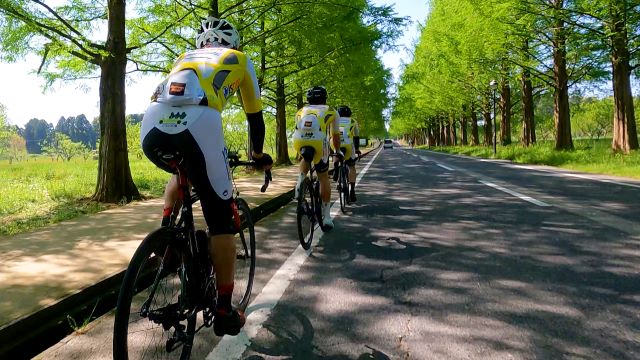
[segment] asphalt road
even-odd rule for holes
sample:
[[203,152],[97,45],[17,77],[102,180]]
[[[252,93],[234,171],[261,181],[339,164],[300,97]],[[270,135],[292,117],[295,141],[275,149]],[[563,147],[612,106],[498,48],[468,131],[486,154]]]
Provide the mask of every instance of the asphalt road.
[[[416,359],[640,359],[640,182],[568,173],[549,168],[517,166],[507,162],[481,161],[423,151],[398,148],[380,151],[358,186],[358,202],[349,213],[335,216],[336,229],[318,237],[310,254],[297,247],[294,206],[288,206],[257,224],[259,262],[255,295],[245,333],[219,341],[208,328],[197,335],[194,359]],[[70,337],[40,357],[63,359],[110,359],[112,315],[107,315],[89,326],[87,334]]]

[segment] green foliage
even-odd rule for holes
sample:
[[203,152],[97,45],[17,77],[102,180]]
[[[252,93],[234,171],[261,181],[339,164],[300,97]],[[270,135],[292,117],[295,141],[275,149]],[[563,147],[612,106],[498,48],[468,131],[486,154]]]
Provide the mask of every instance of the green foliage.
[[398,98],[395,102],[392,115],[391,130],[392,134],[401,134],[436,124],[439,116],[460,111],[463,105],[482,102],[487,93],[489,80],[499,78],[499,64],[506,55],[505,48],[506,28],[494,19],[504,13],[503,6],[494,6],[492,16],[487,16],[486,5],[473,4],[468,1],[453,2],[441,0],[436,0],[431,3],[431,9],[415,50],[413,61],[407,65],[400,81]]
[[10,126],[4,105],[0,104],[0,159],[9,159],[10,164],[11,162],[23,159],[27,155],[25,139],[17,132],[18,128]]
[[583,99],[581,103],[575,104],[572,108],[572,128],[578,137],[586,137],[590,139],[599,139],[603,137],[610,137],[612,133],[612,122],[614,109],[613,98],[609,97],[604,99],[590,98]]
[[52,141],[43,147],[43,152],[52,157],[61,158],[67,161],[71,160],[73,157],[85,155],[85,159],[90,150],[85,145],[81,143],[74,142],[66,135],[55,131]]
[[[354,110],[354,116],[361,124],[363,134],[384,132],[383,110],[389,102],[390,73],[383,66],[377,55],[377,49],[388,48],[401,33],[398,29],[406,21],[394,13],[393,8],[388,6],[374,6],[365,0],[316,1],[299,3],[282,0],[250,0],[241,2],[220,0],[218,4],[219,15],[229,20],[238,28],[242,38],[241,48],[253,60],[262,89],[265,111],[275,115],[276,105],[276,86],[278,77],[284,79],[286,88],[287,118],[292,119],[297,107],[297,98],[305,89],[318,84],[325,85],[329,91],[331,105],[349,104]],[[160,37],[136,50],[139,67],[152,71],[168,71],[176,56],[192,47],[199,21],[211,5],[209,1],[201,1],[185,5],[166,0],[160,0],[136,9],[142,16],[138,19],[131,19],[128,24],[131,36],[129,44],[133,47],[143,43],[150,33],[159,33],[167,29]],[[328,26],[317,19],[330,19],[341,26]],[[239,144],[238,139],[234,144],[236,148]]]
[[142,123],[138,122],[134,124],[128,120],[126,126],[127,141],[127,145],[128,149],[129,157],[134,157],[138,159],[143,159],[144,155],[143,151],[141,147],[140,138],[140,132],[141,124]]
[[95,149],[97,139],[97,135],[92,126],[84,114],[81,114],[77,116],[71,116],[67,118],[63,117],[60,118],[55,128],[55,131],[65,134],[74,142],[80,142],[90,149]]
[[8,124],[8,120],[6,114],[6,110],[4,106],[0,102],[0,159],[8,152],[11,132],[10,132]]
[[26,142],[27,151],[32,154],[40,154],[42,151],[42,145],[51,140],[53,133],[53,125],[49,123],[44,120],[34,118],[34,119],[29,120],[25,126],[24,135]]
[[6,149],[5,144],[1,144],[3,140],[0,134],[0,158],[2,158],[4,148],[6,151],[6,156],[9,160],[10,163],[21,160],[25,159],[27,155],[26,142],[24,138],[15,132],[11,131],[8,136],[6,140]]
[[[541,96],[535,105],[536,132],[541,139],[550,139],[556,135],[558,129],[568,129],[569,109],[554,103],[553,93],[564,94],[567,88],[557,75],[566,69],[569,85],[582,84],[588,91],[591,86],[611,79],[611,60],[616,51],[623,60],[625,45],[632,65],[640,61],[640,53],[632,47],[638,44],[640,25],[640,3],[636,1],[600,0],[593,1],[583,0],[552,1],[542,0],[521,1],[513,0],[459,1],[433,0],[413,56],[402,75],[397,98],[394,102],[390,132],[398,137],[422,129],[435,129],[452,114],[457,118],[463,111],[468,118],[471,107],[477,112],[491,110],[489,82],[497,79],[499,84],[509,84],[513,90],[512,104],[519,104],[523,91],[517,89],[522,83],[523,73],[533,80],[534,93]],[[586,108],[571,109],[570,116],[576,116],[571,127],[578,136],[599,137],[610,133],[612,125],[606,125],[603,119],[610,109],[603,104],[588,104]],[[558,140],[563,148],[570,145],[565,136]],[[521,109],[516,106],[511,109],[513,114]],[[520,120],[524,117],[515,115],[514,120]],[[512,126],[516,130],[521,130],[523,126]],[[563,55],[554,58],[554,51]],[[614,44],[620,47],[614,51]]]

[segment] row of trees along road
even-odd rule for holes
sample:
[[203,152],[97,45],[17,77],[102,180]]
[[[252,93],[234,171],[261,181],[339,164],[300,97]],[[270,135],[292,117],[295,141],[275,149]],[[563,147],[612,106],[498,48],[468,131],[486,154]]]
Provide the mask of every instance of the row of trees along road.
[[377,51],[391,46],[405,20],[396,16],[393,8],[372,6],[367,0],[209,0],[205,1],[163,0],[146,0],[127,3],[123,0],[100,2],[81,0],[54,7],[48,5],[43,1],[0,0],[0,61],[16,61],[31,53],[39,55],[42,61],[37,72],[49,83],[100,76],[100,131],[98,176],[94,199],[98,201],[115,202],[137,198],[140,194],[132,180],[128,161],[125,118],[125,79],[128,72],[168,72],[173,61],[180,53],[193,48],[196,32],[203,17],[210,15],[226,18],[236,25],[242,36],[241,48],[254,59],[265,98],[265,109],[276,114],[278,129],[276,163],[288,163],[286,140],[286,119],[294,117],[292,111],[302,104],[303,90],[318,83],[326,84],[333,104],[348,103],[355,111],[365,134],[380,135],[385,131],[382,110],[388,105],[387,91],[391,76],[376,56]]
[[56,127],[44,120],[32,119],[26,124],[24,129],[14,125],[9,124],[4,105],[0,104],[0,159],[7,159],[11,162],[26,159],[28,153],[37,154],[47,154],[52,157],[61,158],[68,161],[74,156],[81,155],[87,158],[91,155],[91,149],[95,148],[95,132],[84,115],[66,118],[61,117]]
[[77,116],[63,117],[59,119],[55,127],[46,121],[41,119],[33,118],[26,123],[24,129],[19,128],[18,133],[25,139],[27,152],[33,154],[40,154],[42,151],[42,146],[51,142],[55,138],[54,132],[66,135],[72,142],[79,143],[90,149],[95,149],[97,141],[97,123],[93,126],[83,113]]
[[612,151],[626,153],[639,148],[630,77],[638,69],[640,57],[640,0],[432,0],[429,14],[415,49],[413,60],[405,67],[392,115],[391,130],[394,134],[415,136],[419,142],[448,145],[457,142],[456,124],[460,125],[460,143],[477,145],[479,141],[478,114],[484,118],[484,141],[490,145],[492,137],[492,91],[489,85],[492,80],[498,80],[500,124],[499,142],[506,145],[511,143],[512,116],[518,108],[516,104],[520,98],[521,140],[524,147],[536,142],[535,106],[536,95],[553,92],[553,113],[556,150],[573,149],[570,110],[570,88],[588,89],[599,84],[611,83],[614,98]]

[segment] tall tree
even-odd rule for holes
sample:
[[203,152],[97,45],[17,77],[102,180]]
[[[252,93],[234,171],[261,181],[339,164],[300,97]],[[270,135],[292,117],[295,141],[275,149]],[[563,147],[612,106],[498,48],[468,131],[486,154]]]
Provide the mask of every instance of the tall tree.
[[592,35],[596,36],[607,50],[611,67],[611,78],[614,100],[613,130],[612,149],[617,152],[628,153],[632,150],[639,148],[631,83],[631,72],[640,65],[640,53],[638,49],[640,37],[640,2],[636,0],[579,0],[576,12],[583,18],[580,25],[588,30]]
[[31,119],[25,124],[24,135],[26,143],[26,146],[28,153],[37,154],[41,154],[43,144],[52,137],[54,130],[53,125],[49,123],[44,120],[34,118]]
[[[100,73],[100,142],[97,184],[93,198],[98,201],[115,202],[139,197],[139,193],[132,179],[128,161],[125,128],[125,74],[127,62],[127,56],[134,48],[126,48],[125,17],[125,0],[109,0],[105,2],[75,1],[55,8],[40,0],[26,2],[15,0],[0,1],[0,14],[3,18],[0,27],[0,46],[3,60],[14,61],[28,53],[34,52],[42,56],[42,62],[38,70],[47,80],[49,85],[54,80],[91,76],[97,68]],[[91,37],[101,19],[106,27],[107,31],[106,42],[94,41]]]

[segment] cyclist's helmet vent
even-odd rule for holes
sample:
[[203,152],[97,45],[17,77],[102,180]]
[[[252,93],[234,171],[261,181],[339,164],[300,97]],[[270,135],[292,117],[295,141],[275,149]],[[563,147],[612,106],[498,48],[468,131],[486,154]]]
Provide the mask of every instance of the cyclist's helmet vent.
[[348,106],[344,105],[339,107],[338,107],[337,111],[341,117],[351,117],[352,113],[351,109]]
[[240,40],[239,35],[235,28],[228,21],[211,17],[209,17],[201,22],[201,27],[196,38],[196,48],[202,48],[209,44],[214,44],[235,49],[238,49]]
[[315,86],[307,91],[307,95],[306,93],[308,103],[312,105],[317,105],[326,104],[327,96],[327,92],[325,88],[321,86]]

